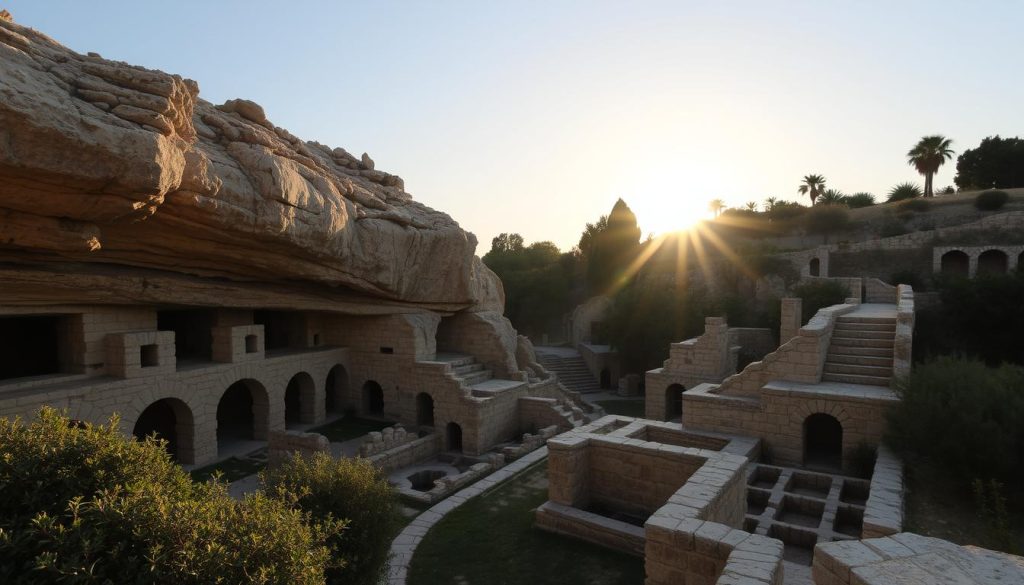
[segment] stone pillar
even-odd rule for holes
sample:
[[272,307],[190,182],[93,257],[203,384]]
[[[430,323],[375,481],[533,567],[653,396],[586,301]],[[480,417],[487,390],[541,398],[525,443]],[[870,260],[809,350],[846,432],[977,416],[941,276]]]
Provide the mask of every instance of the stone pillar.
[[973,278],[977,275],[978,263],[980,252],[975,252],[973,253],[969,253],[969,278]]
[[796,336],[802,325],[802,299],[798,298],[783,298],[781,301],[781,318],[779,344],[781,346],[791,339]]

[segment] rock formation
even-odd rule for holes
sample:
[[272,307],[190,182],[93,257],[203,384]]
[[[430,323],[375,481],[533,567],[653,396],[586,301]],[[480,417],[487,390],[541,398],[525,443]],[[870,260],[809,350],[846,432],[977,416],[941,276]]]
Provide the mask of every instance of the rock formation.
[[[182,77],[72,51],[38,32],[0,17],[0,277],[5,281],[0,303],[21,304],[67,300],[114,303],[126,300],[243,307],[257,296],[263,304],[360,312],[395,312],[424,309],[502,311],[503,297],[500,281],[474,255],[476,239],[445,214],[413,201],[401,178],[376,169],[372,158],[300,139],[270,122],[260,105],[239,98],[217,106],[200,99],[197,83]],[[53,298],[39,299],[40,282],[46,282]],[[32,289],[31,299],[18,291]]]

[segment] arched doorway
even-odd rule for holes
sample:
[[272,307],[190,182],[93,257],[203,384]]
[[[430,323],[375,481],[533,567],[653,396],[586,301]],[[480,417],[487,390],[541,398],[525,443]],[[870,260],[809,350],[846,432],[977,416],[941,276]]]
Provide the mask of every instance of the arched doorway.
[[383,390],[380,384],[373,380],[369,380],[363,384],[363,400],[365,412],[371,414],[383,414],[384,410],[384,397]]
[[983,252],[978,258],[977,275],[988,274],[1006,274],[1008,271],[1008,257],[1006,253],[1000,250],[994,249]]
[[417,395],[416,402],[417,413],[416,417],[418,426],[434,426],[434,402],[432,397],[426,393],[421,393]]
[[820,275],[820,259],[816,258],[812,258],[809,263],[809,275],[816,277]]
[[154,435],[167,442],[165,447],[175,461],[179,463],[188,464],[194,463],[194,452],[193,441],[194,425],[192,411],[183,401],[173,398],[166,398],[154,402],[144,409],[137,419],[133,429],[133,435],[141,440],[150,435]]
[[462,452],[463,448],[462,435],[462,430],[460,425],[454,422],[447,423],[446,431],[447,451]]
[[302,424],[310,424],[315,422],[315,410],[314,406],[315,396],[315,385],[311,376],[303,371],[293,375],[286,388],[285,395],[285,419],[287,428]]
[[838,469],[842,467],[842,439],[843,431],[840,422],[833,416],[822,413],[816,413],[807,417],[803,423],[804,441],[804,464],[809,466],[824,467]]
[[266,440],[269,429],[269,402],[266,390],[258,381],[248,379],[235,382],[225,391],[217,406],[217,428],[218,452],[223,451],[224,447],[233,442],[257,440]]
[[682,393],[685,392],[685,387],[680,384],[673,384],[666,388],[665,395],[665,413],[664,420],[671,420],[682,417]]
[[942,274],[956,276],[960,276],[965,278],[969,276],[969,258],[967,254],[958,250],[953,250],[942,255],[940,262],[940,270]]
[[600,384],[600,388],[605,389],[611,388],[611,374],[608,368],[605,368],[601,370],[599,378]]
[[329,371],[326,381],[325,388],[325,402],[326,412],[331,413],[339,413],[343,411],[349,382],[347,370],[343,365],[338,364]]

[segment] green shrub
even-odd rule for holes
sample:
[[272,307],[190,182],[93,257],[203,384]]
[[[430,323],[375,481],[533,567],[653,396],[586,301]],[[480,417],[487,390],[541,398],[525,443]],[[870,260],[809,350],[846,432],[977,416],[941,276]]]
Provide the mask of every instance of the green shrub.
[[1024,472],[1024,417],[1024,368],[1012,364],[989,369],[980,361],[946,357],[918,365],[908,380],[902,381],[898,390],[902,400],[891,409],[888,416],[887,442],[909,460],[935,466],[965,484],[973,478],[992,478],[1020,487]]
[[793,288],[791,294],[802,299],[802,318],[804,324],[822,308],[843,303],[850,295],[849,288],[839,281],[822,279],[807,281]]
[[1007,203],[1009,196],[1005,191],[999,190],[989,190],[980,194],[975,198],[974,205],[978,210],[987,211],[992,211],[1000,209]]
[[329,551],[322,543],[331,535],[331,525],[308,525],[303,515],[276,500],[257,494],[237,503],[219,482],[193,483],[182,469],[174,464],[160,443],[128,441],[118,430],[116,417],[109,425],[70,426],[68,419],[46,407],[30,425],[0,418],[0,583],[76,582],[101,583],[285,583],[322,584]]
[[816,205],[810,209],[804,217],[804,226],[808,233],[826,235],[840,231],[849,226],[849,214],[845,206],[839,205]]
[[924,282],[918,273],[911,270],[900,270],[892,274],[890,278],[889,283],[893,285],[906,284],[911,286],[914,290],[919,292],[925,290]]
[[923,192],[919,186],[913,183],[906,182],[897,185],[890,190],[887,200],[888,202],[892,202],[921,197]]
[[297,457],[262,475],[265,487],[269,494],[282,494],[286,499],[293,493],[295,497],[294,505],[315,520],[345,519],[345,529],[327,541],[336,562],[327,568],[327,582],[333,584],[371,585],[378,582],[388,557],[393,530],[397,524],[398,507],[395,494],[379,470],[366,459],[333,459],[328,454],[318,453],[311,457]]
[[871,206],[875,204],[875,196],[869,193],[863,192],[844,197],[844,203],[852,209],[867,207]]
[[912,199],[907,199],[900,202],[897,207],[900,211],[919,212],[917,213],[928,212],[931,208],[931,204],[927,199],[914,198]]

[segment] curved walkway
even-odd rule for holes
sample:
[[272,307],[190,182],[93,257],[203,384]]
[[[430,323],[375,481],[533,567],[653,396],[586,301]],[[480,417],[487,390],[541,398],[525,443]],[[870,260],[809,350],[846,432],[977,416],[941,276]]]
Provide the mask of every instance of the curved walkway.
[[417,546],[431,528],[447,514],[471,499],[486,492],[546,457],[548,451],[545,445],[443,500],[417,516],[392,542],[388,570],[388,585],[405,585],[409,566]]

